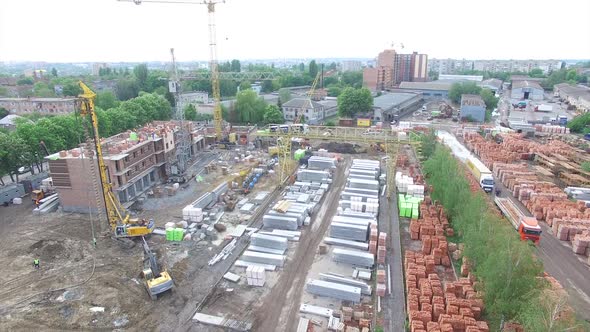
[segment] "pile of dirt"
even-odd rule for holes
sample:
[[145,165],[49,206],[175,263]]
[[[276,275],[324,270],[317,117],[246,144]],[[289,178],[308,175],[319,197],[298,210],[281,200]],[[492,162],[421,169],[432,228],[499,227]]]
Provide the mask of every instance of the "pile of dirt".
[[79,261],[85,257],[84,251],[79,245],[79,244],[68,239],[64,240],[40,240],[29,246],[29,252],[43,261],[52,261],[62,259],[66,259],[72,261]]
[[324,149],[330,152],[345,154],[353,154],[366,153],[366,148],[362,147],[357,144],[348,143],[328,142],[324,142],[317,147],[320,149]]

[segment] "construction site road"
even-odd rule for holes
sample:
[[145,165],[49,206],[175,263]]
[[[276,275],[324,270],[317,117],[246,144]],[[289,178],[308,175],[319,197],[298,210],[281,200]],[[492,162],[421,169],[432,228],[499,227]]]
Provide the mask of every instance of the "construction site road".
[[[568,301],[580,317],[586,320],[590,320],[590,283],[587,278],[590,274],[590,267],[578,259],[577,255],[573,252],[570,244],[566,241],[561,241],[553,235],[549,226],[544,222],[540,222],[543,231],[540,242],[537,248],[538,257],[543,263],[545,271],[560,282],[569,295]],[[510,194],[510,190],[501,183],[497,181],[496,186],[500,186],[502,190],[502,197],[507,197],[527,216],[532,216],[526,208],[515,198]]]
[[313,263],[315,255],[333,216],[337,210],[340,193],[346,182],[345,173],[351,163],[351,158],[347,156],[341,165],[337,168],[333,177],[333,182],[319,210],[313,218],[314,221],[309,229],[304,230],[298,244],[296,252],[292,261],[288,261],[276,284],[259,309],[256,315],[253,331],[296,331],[297,326],[300,301],[305,284],[307,274]]
[[[381,196],[379,208],[379,232],[386,232],[390,242],[387,248],[386,264],[384,267],[391,281],[391,287],[386,296],[381,299],[381,311],[383,319],[383,325],[384,331],[394,332],[395,331],[403,331],[405,326],[405,295],[403,273],[399,215],[397,208],[397,199],[395,194],[389,199],[385,196]],[[393,176],[388,173],[387,176]]]

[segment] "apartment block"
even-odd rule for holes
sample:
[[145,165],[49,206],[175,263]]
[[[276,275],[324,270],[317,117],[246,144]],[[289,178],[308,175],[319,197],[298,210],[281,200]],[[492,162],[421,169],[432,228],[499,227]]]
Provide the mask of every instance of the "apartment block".
[[473,70],[489,72],[529,72],[534,69],[540,69],[546,74],[548,74],[555,70],[559,70],[564,62],[557,60],[485,60],[432,59],[429,64],[429,71],[437,72],[440,74],[452,74],[459,73],[466,70]]
[[[166,178],[169,174],[170,165],[176,161],[176,134],[180,129],[177,123],[170,121],[155,121],[136,131],[129,131],[101,140],[104,161],[108,169],[107,173],[114,193],[124,205],[132,203],[135,199]],[[84,148],[77,148],[67,151],[63,151],[47,157],[50,175],[59,194],[62,207],[65,212],[73,212],[86,213],[103,207],[102,199],[97,202],[94,193],[94,183],[100,184],[100,177],[96,160],[93,156],[95,151],[88,151]],[[190,135],[191,154],[204,148],[204,135],[198,134],[199,130],[192,129],[192,124],[188,122],[188,128]]]
[[5,108],[11,113],[19,115],[36,113],[57,115],[71,113],[76,110],[76,98],[39,98],[32,97],[28,98],[0,98],[0,108]]
[[409,54],[404,54],[398,53],[394,50],[385,50],[378,55],[375,68],[365,68],[363,72],[363,82],[365,86],[373,90],[383,90],[392,88],[399,85],[402,82],[424,82],[428,80],[428,58],[426,54],[419,54],[416,52]]
[[345,60],[347,61],[342,61],[341,67],[343,72],[352,71],[359,71],[362,69],[362,65],[361,61],[353,60]]

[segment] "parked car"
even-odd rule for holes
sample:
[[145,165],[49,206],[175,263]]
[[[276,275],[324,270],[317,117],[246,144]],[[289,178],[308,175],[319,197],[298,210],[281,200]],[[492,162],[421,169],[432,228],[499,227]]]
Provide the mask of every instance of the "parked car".
[[30,167],[26,166],[25,166],[18,168],[18,172],[19,174],[23,174],[29,172],[30,172]]

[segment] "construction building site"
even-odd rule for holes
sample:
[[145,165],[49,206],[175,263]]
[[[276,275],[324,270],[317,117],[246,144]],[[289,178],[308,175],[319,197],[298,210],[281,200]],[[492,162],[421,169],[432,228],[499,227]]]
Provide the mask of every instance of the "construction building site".
[[[422,141],[432,132],[439,146],[447,148],[464,169],[474,193],[480,193],[504,222],[514,225],[515,235],[537,247],[537,258],[544,262],[545,274],[538,276],[568,295],[568,310],[590,321],[590,284],[587,280],[590,262],[590,173],[581,169],[590,159],[579,141],[559,125],[533,125],[533,135],[494,125],[470,126],[452,122],[453,107],[440,103],[441,121],[426,123],[402,121],[407,112],[423,105],[417,93],[406,93],[401,101],[385,96],[377,103],[382,117],[368,126],[330,126],[302,123],[306,112],[292,111],[286,124],[235,126],[222,119],[213,17],[218,1],[206,0],[211,32],[210,78],[212,82],[213,122],[206,124],[185,120],[173,49],[169,90],[177,101],[172,121],[158,121],[102,139],[95,107],[96,94],[81,81],[75,111],[88,120],[86,140],[76,148],[46,155],[49,170],[44,178],[31,178],[27,189],[21,184],[2,189],[0,213],[0,265],[10,266],[10,273],[0,274],[0,327],[4,330],[99,330],[363,332],[375,331],[450,332],[490,332],[483,294],[462,245],[446,208],[433,198],[434,189],[423,171]],[[415,53],[396,56],[416,73],[413,81],[425,81],[427,56]],[[313,111],[320,73],[298,102],[297,109]],[[461,105],[478,107],[460,116],[485,116],[485,105],[479,96],[466,95]],[[505,322],[503,331],[522,331],[516,323]]]

